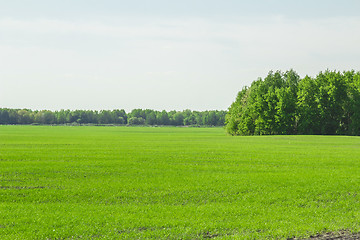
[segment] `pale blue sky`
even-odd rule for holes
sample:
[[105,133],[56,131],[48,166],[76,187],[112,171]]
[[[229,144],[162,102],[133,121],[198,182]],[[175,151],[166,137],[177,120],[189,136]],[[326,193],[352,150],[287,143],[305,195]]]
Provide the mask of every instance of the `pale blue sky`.
[[174,110],[192,109],[196,110],[227,109],[240,89],[259,77],[263,77],[271,70],[287,70],[293,67],[302,77],[306,74],[314,75],[325,69],[347,70],[352,69],[359,70],[360,49],[357,45],[360,41],[360,1],[351,0],[333,1],[329,0],[275,1],[268,0],[254,1],[230,1],[198,0],[189,1],[149,0],[128,1],[62,0],[0,1],[0,107],[43,109],[108,109],[123,108],[128,111],[134,108],[144,108]]

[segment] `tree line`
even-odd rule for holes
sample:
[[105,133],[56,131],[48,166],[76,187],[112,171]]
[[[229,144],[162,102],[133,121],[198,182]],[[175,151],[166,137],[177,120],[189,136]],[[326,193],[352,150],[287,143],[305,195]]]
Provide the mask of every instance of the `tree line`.
[[350,71],[338,72],[340,71],[329,71],[321,72],[315,77],[305,76],[302,80],[294,70],[284,72],[278,71],[274,72],[272,71],[263,79],[260,78],[252,83],[250,87],[244,87],[238,94],[234,103],[232,103],[226,116],[226,128],[227,132],[233,135],[252,135],[299,134],[332,135],[360,135],[360,72]]
[[159,111],[148,109],[133,109],[130,113],[126,113],[124,109],[93,111],[95,110],[64,110],[56,111],[44,110],[18,109],[0,108],[0,124],[106,124],[129,125],[161,125],[182,126],[186,125],[203,126],[224,126],[226,111],[220,111],[216,110],[208,111],[193,111],[189,110],[179,111]]

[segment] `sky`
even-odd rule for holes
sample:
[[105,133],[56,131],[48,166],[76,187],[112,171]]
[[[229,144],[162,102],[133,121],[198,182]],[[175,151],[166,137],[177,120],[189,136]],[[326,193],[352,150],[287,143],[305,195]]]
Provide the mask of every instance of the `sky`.
[[35,110],[86,109],[98,110],[107,109],[123,109],[130,111],[136,108],[162,110],[226,110],[235,99],[238,91],[260,77],[264,78],[269,71],[294,69],[302,78],[306,75],[314,76],[323,70],[360,70],[360,0],[255,0],[251,1],[231,0],[135,0],[131,1],[107,0],[0,0],[0,108],[26,108]]

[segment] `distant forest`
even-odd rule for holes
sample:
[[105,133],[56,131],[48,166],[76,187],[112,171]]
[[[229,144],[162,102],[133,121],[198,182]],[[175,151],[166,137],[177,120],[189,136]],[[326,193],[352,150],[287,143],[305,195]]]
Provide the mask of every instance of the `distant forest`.
[[224,126],[226,111],[219,111],[215,110],[211,111],[193,111],[189,110],[179,111],[157,111],[149,109],[133,109],[130,113],[126,113],[125,110],[103,110],[99,111],[87,110],[69,110],[51,111],[47,110],[35,111],[28,109],[18,109],[0,108],[0,124],[71,124],[75,125],[84,124],[106,124],[129,125],[163,125],[182,126],[186,125],[201,126]]
[[233,135],[264,135],[287,134],[345,135],[360,135],[360,72],[350,71],[339,72],[335,71],[329,71],[321,72],[315,77],[306,76],[301,80],[299,76],[293,69],[284,73],[280,71],[270,72],[264,80],[260,78],[252,83],[250,87],[245,87],[239,92],[235,101],[230,107],[226,119],[226,126],[227,132]]

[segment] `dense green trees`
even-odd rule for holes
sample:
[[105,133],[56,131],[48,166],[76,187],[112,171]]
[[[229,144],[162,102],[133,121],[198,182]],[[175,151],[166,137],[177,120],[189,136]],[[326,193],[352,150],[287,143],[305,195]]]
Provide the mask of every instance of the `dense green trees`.
[[279,71],[275,72],[270,72],[264,80],[260,78],[252,83],[250,87],[245,87],[239,92],[235,101],[230,107],[226,119],[226,128],[229,134],[236,135],[309,134],[329,134],[360,135],[360,72],[350,71],[343,72],[329,71],[321,72],[314,78],[307,76],[301,79],[295,71],[291,70],[284,73]]
[[123,110],[103,110],[99,111],[85,110],[72,110],[49,111],[50,110],[33,111],[29,109],[16,109],[0,108],[0,124],[117,124],[140,125],[167,125],[180,126],[189,125],[224,126],[226,111],[207,111],[201,112],[188,110],[180,111],[159,111],[148,109],[135,109],[128,113]]

